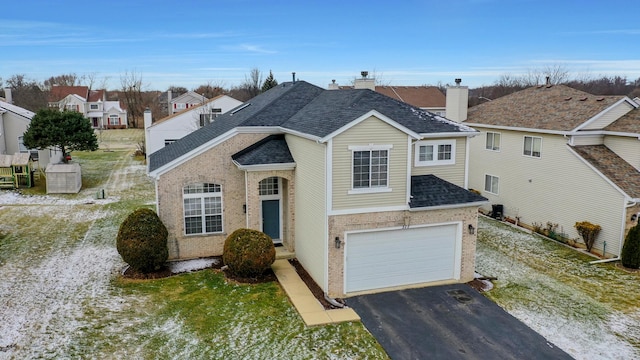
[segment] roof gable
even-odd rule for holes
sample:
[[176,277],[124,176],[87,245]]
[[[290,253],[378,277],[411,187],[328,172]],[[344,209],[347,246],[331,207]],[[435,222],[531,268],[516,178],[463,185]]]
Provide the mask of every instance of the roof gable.
[[275,135],[271,135],[231,156],[233,160],[240,168],[263,165],[284,164],[291,164],[295,163],[283,134],[279,134]]
[[624,96],[597,96],[563,85],[531,87],[470,108],[468,114],[467,123],[533,129],[561,131],[570,131],[596,116],[624,98]]
[[204,102],[209,99],[207,98],[203,95],[197,93],[193,91],[188,91],[188,92],[181,95],[177,97],[171,99],[171,104],[178,103],[204,103]]
[[56,86],[52,86],[49,92],[49,102],[55,102],[60,101],[69,95],[74,94],[79,96],[85,100],[88,96],[88,86],[60,86],[54,85]]
[[610,124],[603,129],[606,131],[621,133],[640,134],[640,108],[635,108],[615,121]]

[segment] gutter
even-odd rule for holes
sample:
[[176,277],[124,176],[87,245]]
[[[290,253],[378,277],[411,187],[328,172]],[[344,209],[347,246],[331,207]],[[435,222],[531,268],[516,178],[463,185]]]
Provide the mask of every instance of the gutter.
[[410,208],[407,210],[412,211],[436,210],[445,209],[450,209],[467,207],[478,206],[478,207],[482,205],[490,203],[488,199],[487,201],[482,201],[466,203],[458,204],[451,204],[445,205],[431,206],[415,208]]

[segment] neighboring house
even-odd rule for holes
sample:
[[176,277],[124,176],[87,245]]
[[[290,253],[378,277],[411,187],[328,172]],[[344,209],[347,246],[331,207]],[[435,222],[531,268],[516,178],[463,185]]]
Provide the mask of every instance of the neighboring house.
[[637,215],[640,210],[640,110],[635,102],[624,96],[602,96],[589,94],[563,85],[532,87],[470,108],[465,123],[481,131],[482,135],[472,139],[469,172],[469,187],[479,190],[494,204],[503,204],[504,214],[525,224],[543,226],[558,224],[557,233],[564,233],[570,238],[580,238],[574,227],[576,222],[587,221],[602,226],[593,249],[608,256],[619,256],[624,242],[626,231],[637,222]]
[[86,86],[52,86],[49,97],[49,107],[56,107],[62,110],[67,110],[76,111],[81,113],[90,120],[93,128],[127,128],[127,112],[123,108],[119,101],[106,101],[106,90],[91,90]]
[[330,91],[300,81],[280,84],[221,116],[218,120],[151,154],[149,158],[149,173],[156,181],[158,214],[170,233],[168,242],[171,260],[221,255],[225,238],[236,229],[245,227],[263,231],[292,252],[327,295],[339,297],[406,286],[471,281],[474,276],[475,236],[478,208],[486,199],[466,189],[467,175],[468,139],[478,134],[475,130],[366,89]]
[[[189,91],[177,97],[170,99],[170,109],[169,114],[173,114],[181,111],[187,109],[201,105],[209,99],[204,96],[193,91]],[[170,96],[170,93],[167,95]]]
[[22,153],[29,153],[35,168],[45,169],[49,163],[59,163],[62,159],[62,155],[60,151],[54,150],[39,150],[26,148],[23,143],[23,135],[26,131],[30,123],[32,118],[35,114],[30,111],[8,103],[0,101],[0,154],[7,155],[12,155]]
[[151,112],[145,112],[145,142],[147,154],[150,154],[200,128],[205,125],[214,121],[217,117],[243,103],[226,95],[220,95],[202,104],[198,105],[166,117],[151,124]]
[[400,101],[404,102],[421,109],[426,110],[441,116],[446,116],[446,100],[445,96],[440,89],[434,86],[383,86],[375,85],[375,78],[369,78],[367,73],[363,72],[363,77],[354,80],[354,86],[338,86],[334,81],[327,87],[331,90],[342,89],[370,89]]

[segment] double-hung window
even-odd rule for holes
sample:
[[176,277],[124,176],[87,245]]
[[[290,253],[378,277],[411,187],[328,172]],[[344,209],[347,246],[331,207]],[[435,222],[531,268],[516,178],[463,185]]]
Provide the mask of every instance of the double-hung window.
[[447,165],[455,164],[455,140],[449,139],[451,140],[443,140],[421,141],[415,143],[415,166],[424,166]]
[[199,183],[185,186],[183,189],[183,206],[184,212],[185,234],[199,234],[220,233],[223,231],[222,220],[222,194],[220,185],[211,183]]
[[486,139],[485,150],[500,151],[501,134],[496,132],[487,132],[486,135]]
[[119,118],[117,114],[110,114],[109,117],[109,125],[120,125],[120,121]]
[[499,177],[487,174],[485,176],[485,185],[484,189],[488,192],[497,195],[499,190]]
[[542,137],[524,136],[524,142],[523,155],[525,156],[541,158],[541,147]]
[[371,146],[350,146],[349,148],[352,152],[352,192],[383,191],[389,191],[389,155],[392,145],[373,145]]

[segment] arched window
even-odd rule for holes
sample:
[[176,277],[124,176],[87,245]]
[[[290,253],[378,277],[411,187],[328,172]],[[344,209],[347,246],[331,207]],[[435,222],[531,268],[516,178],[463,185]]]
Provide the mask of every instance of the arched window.
[[220,185],[211,183],[199,183],[187,185],[183,189],[184,220],[185,222],[185,234],[221,233],[223,231],[222,220],[222,194]]

